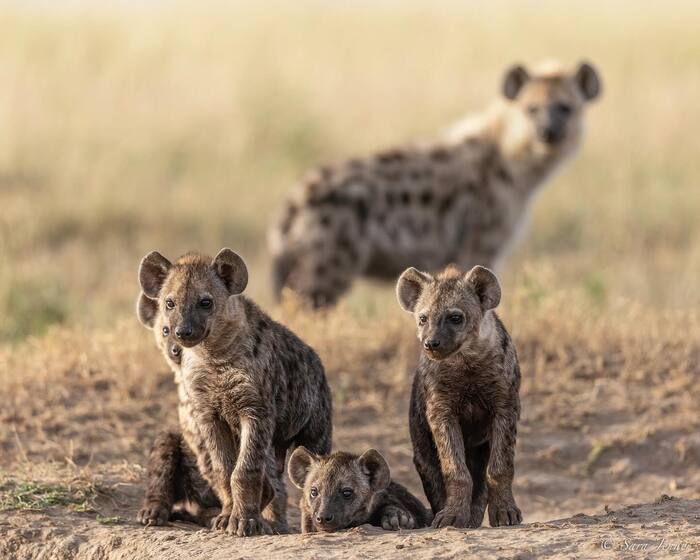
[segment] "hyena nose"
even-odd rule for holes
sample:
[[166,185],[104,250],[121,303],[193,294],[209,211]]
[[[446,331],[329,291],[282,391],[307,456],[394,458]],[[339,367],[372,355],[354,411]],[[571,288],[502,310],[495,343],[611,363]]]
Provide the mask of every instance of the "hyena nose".
[[318,514],[316,517],[316,521],[319,523],[328,523],[332,522],[334,518],[334,514]]
[[427,339],[424,343],[424,347],[429,350],[437,349],[440,345],[440,341],[437,339]]
[[186,327],[178,327],[175,329],[175,333],[178,338],[183,339],[181,338],[186,338],[191,336],[193,331],[192,327],[188,326]]

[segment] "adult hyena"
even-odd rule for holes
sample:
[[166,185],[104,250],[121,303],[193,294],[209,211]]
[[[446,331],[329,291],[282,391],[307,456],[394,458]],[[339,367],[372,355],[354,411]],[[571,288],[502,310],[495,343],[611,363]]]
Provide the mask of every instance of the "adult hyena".
[[502,87],[502,98],[484,113],[464,120],[446,132],[438,141],[425,145],[394,149],[316,170],[292,194],[269,237],[273,260],[273,282],[278,296],[284,287],[290,288],[316,307],[333,304],[358,276],[394,279],[409,265],[433,272],[452,262],[466,269],[477,264],[495,267],[521,229],[534,194],[558,166],[576,151],[581,139],[586,105],[600,94],[601,84],[595,68],[583,62],[573,73],[550,66],[531,74],[520,64],[507,70]]

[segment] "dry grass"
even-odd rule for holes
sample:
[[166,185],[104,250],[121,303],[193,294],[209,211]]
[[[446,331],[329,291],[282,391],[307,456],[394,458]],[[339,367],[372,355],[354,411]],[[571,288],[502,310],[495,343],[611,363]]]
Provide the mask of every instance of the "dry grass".
[[[700,125],[699,12],[691,1],[640,8],[633,2],[497,3],[312,3],[212,3],[205,9],[170,2],[120,8],[80,3],[60,9],[16,4],[0,6],[0,123],[0,317],[0,340],[13,341],[57,323],[107,325],[132,309],[135,270],[140,256],[156,247],[173,257],[193,247],[213,252],[225,244],[237,249],[254,264],[251,289],[258,299],[269,300],[263,230],[284,193],[309,165],[432,134],[465,113],[480,109],[495,95],[503,68],[513,61],[535,62],[553,55],[572,64],[584,56],[599,65],[605,81],[605,96],[590,113],[590,133],[581,155],[538,201],[530,235],[506,273],[509,290],[528,284],[545,293],[566,288],[583,300],[604,306],[621,295],[654,306],[685,306],[700,303],[696,279],[700,271],[698,164],[695,136]],[[383,310],[394,303],[388,293],[366,286],[351,297],[352,307]]]

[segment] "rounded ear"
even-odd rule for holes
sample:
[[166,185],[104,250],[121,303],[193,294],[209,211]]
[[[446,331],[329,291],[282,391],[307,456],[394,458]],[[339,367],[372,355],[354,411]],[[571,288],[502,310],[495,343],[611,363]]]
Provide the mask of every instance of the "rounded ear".
[[231,295],[236,295],[242,293],[246,288],[248,281],[248,272],[246,264],[240,256],[229,248],[223,248],[212,261],[212,267],[216,273],[224,282]]
[[586,101],[590,101],[599,96],[602,89],[602,84],[597,72],[593,66],[585,62],[582,62],[577,69],[574,80]]
[[155,319],[158,312],[158,304],[157,300],[149,298],[142,292],[139,297],[137,303],[137,314],[140,321],[144,326],[150,329],[154,328]]
[[361,470],[369,477],[371,492],[378,492],[386,489],[390,483],[390,469],[384,457],[375,449],[370,449],[361,455],[358,460]]
[[430,283],[433,279],[429,274],[420,271],[412,267],[410,267],[402,273],[397,282],[396,290],[397,298],[402,308],[408,312],[413,312],[417,301],[426,285]]
[[316,464],[318,460],[318,458],[303,446],[297,447],[289,458],[288,467],[288,474],[290,479],[297,488],[303,489],[308,473],[312,466]]
[[530,77],[526,69],[521,65],[514,65],[507,70],[503,82],[502,93],[507,99],[514,100]]
[[467,281],[469,285],[474,291],[479,299],[483,310],[485,311],[496,308],[500,302],[501,296],[501,289],[500,284],[495,274],[490,270],[482,266],[474,266],[466,275]]
[[157,299],[162,286],[172,265],[168,259],[167,259],[157,251],[153,251],[144,257],[140,263],[139,272],[139,279],[140,285],[145,295],[153,299]]

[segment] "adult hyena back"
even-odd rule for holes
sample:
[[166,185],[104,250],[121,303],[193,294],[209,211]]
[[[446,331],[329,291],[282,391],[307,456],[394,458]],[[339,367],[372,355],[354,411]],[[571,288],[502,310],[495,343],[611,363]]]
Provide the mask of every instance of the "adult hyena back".
[[503,85],[503,99],[483,114],[457,124],[436,143],[391,150],[315,171],[295,190],[269,235],[273,257],[273,282],[277,293],[287,286],[317,307],[334,303],[358,276],[394,279],[409,265],[432,271],[454,262],[465,268],[478,264],[494,266],[520,231],[532,196],[556,167],[574,152],[580,140],[586,103],[599,95],[600,83],[595,69],[584,63],[573,73],[550,69],[531,75],[520,65],[508,70]]

